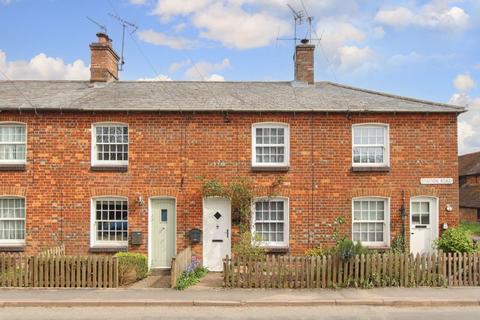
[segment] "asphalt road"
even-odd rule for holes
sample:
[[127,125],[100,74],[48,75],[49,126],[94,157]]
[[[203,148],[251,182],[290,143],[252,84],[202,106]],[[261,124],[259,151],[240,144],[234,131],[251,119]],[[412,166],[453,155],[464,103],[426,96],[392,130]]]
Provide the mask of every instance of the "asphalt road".
[[43,319],[93,320],[98,319],[130,320],[137,319],[149,320],[160,319],[216,319],[273,319],[278,320],[289,319],[359,319],[363,320],[378,319],[398,320],[425,319],[445,320],[458,319],[466,320],[471,319],[479,320],[480,307],[402,308],[376,307],[349,307],[335,306],[331,307],[244,307],[240,308],[224,307],[130,307],[116,308],[112,307],[66,308],[0,308],[0,319],[17,320],[26,319],[30,320]]

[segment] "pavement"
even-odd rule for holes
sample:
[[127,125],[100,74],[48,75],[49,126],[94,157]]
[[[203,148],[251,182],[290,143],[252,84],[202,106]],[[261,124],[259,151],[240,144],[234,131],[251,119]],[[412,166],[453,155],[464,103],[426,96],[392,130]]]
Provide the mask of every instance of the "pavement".
[[117,289],[42,289],[30,288],[20,289],[10,288],[0,289],[0,308],[15,307],[135,307],[175,306],[180,307],[274,307],[297,306],[347,306],[410,307],[480,307],[480,287],[430,288],[386,288],[364,289],[243,289],[203,288],[197,287],[181,291],[164,288],[153,288],[137,289],[133,288]]

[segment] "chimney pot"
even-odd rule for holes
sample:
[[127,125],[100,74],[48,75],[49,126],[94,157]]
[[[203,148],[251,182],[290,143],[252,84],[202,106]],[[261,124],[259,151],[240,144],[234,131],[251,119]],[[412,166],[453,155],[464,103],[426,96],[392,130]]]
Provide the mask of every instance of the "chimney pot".
[[295,81],[312,85],[314,84],[314,53],[315,45],[309,44],[309,39],[302,39],[301,44],[297,44],[295,54],[294,60],[295,68],[294,72],[295,76]]
[[118,63],[120,58],[117,53],[113,50],[112,45],[112,41],[106,33],[101,32],[97,33],[98,41],[90,44],[91,54],[91,67],[90,69],[91,73],[90,82],[108,82],[118,80]]

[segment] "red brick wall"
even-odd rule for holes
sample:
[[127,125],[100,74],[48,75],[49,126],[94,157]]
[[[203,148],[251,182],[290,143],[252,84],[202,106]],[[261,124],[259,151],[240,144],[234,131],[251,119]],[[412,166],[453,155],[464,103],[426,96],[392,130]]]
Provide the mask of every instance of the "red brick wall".
[[465,184],[468,185],[479,185],[480,183],[480,175],[469,175],[471,176],[466,176],[466,180]]
[[[129,197],[129,231],[144,231],[144,244],[130,250],[147,252],[147,209],[139,205],[137,199],[163,195],[174,196],[177,200],[177,245],[179,249],[187,245],[186,232],[194,227],[202,228],[201,176],[228,181],[237,176],[250,176],[255,183],[257,195],[268,195],[268,187],[279,176],[284,176],[284,182],[277,194],[290,197],[290,246],[293,253],[301,253],[309,247],[332,243],[332,224],[336,216],[343,215],[347,223],[341,226],[342,232],[351,233],[351,201],[354,196],[387,196],[391,198],[391,238],[400,233],[402,223],[399,211],[402,204],[402,189],[405,193],[405,203],[408,214],[410,197],[417,195],[432,195],[440,198],[440,224],[447,222],[450,226],[458,224],[457,135],[456,115],[450,114],[353,114],[350,119],[344,114],[231,113],[227,123],[221,113],[77,113],[41,112],[37,115],[29,112],[1,112],[0,121],[22,121],[28,124],[28,162],[25,172],[0,172],[0,194],[26,195],[27,202],[27,251],[31,252],[64,241],[68,253],[88,253],[90,232],[90,197],[97,195],[115,195]],[[274,121],[290,123],[290,169],[287,173],[269,172],[255,173],[250,170],[251,140],[251,124],[263,121]],[[101,172],[90,172],[91,124],[99,121],[115,121],[128,123],[130,140],[129,169],[127,173]],[[390,124],[390,172],[351,173],[351,127],[353,123],[380,122]],[[454,177],[454,185],[426,186],[420,185],[420,177]],[[453,205],[453,212],[444,211],[447,204]],[[193,250],[200,252],[202,246],[197,244]]]
[[480,210],[480,209],[474,208],[472,208],[460,207],[460,221],[473,222],[477,222],[479,221],[478,218],[477,210]]

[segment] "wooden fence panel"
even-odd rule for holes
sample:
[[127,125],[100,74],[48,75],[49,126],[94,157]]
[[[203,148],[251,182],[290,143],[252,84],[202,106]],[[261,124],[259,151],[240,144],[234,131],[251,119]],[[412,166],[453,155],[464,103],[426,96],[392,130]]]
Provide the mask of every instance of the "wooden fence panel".
[[439,252],[433,255],[415,255],[404,253],[371,254],[356,256],[344,261],[335,256],[308,257],[296,256],[267,256],[262,258],[228,257],[224,260],[224,287],[251,288],[321,288],[344,287],[409,287],[432,286],[458,286],[465,285],[476,286],[480,285],[480,257],[478,253],[472,254],[454,254]]
[[[107,288],[118,287],[118,263],[115,257],[109,256],[99,256],[92,259],[89,257],[72,257],[57,255],[24,256],[20,254],[0,253],[0,287],[39,287],[50,288],[73,287],[92,287]],[[95,263],[97,262],[104,267],[97,273],[91,271],[96,269]]]

